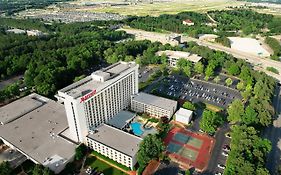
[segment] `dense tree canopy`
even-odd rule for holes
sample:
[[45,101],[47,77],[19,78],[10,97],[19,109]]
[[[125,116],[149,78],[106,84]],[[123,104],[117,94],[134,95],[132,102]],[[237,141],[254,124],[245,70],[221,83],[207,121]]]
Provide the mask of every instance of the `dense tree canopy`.
[[160,138],[159,138],[155,135],[149,135],[145,137],[141,143],[139,149],[137,156],[138,163],[143,167],[148,164],[150,160],[154,159],[158,159],[164,150],[165,149],[164,144]]
[[200,127],[203,131],[208,133],[211,134],[215,133],[218,127],[223,124],[224,120],[224,116],[219,113],[213,112],[214,111],[204,110],[202,119],[200,121]]

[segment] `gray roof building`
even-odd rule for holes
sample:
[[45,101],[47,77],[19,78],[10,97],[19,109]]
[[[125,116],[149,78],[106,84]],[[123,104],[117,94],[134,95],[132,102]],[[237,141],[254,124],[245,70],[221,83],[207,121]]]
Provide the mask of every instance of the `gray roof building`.
[[16,149],[34,162],[39,163],[49,168],[56,173],[60,172],[69,161],[73,159],[75,153],[75,149],[77,145],[61,135],[68,127],[64,106],[54,101],[36,94],[32,94],[27,96],[5,106],[0,109],[0,116],[4,125],[0,125],[0,138],[9,146]]
[[120,111],[120,112],[107,122],[107,124],[115,127],[119,129],[122,129],[136,117],[136,114],[128,111]]
[[133,100],[141,103],[154,106],[170,111],[174,111],[176,109],[177,105],[177,101],[161,97],[153,95],[146,93],[140,92],[142,93],[137,94],[132,96]]
[[120,152],[127,155],[127,156],[134,157],[137,153],[139,148],[140,142],[141,144],[142,139],[134,135],[130,134],[126,132],[110,126],[105,124],[103,124],[94,131],[87,136],[88,138],[100,143],[104,145]]

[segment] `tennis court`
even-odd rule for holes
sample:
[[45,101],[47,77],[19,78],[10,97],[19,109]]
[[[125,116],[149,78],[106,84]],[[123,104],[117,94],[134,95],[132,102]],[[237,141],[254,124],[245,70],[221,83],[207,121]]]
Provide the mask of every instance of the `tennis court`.
[[208,164],[215,141],[214,139],[208,136],[192,132],[188,130],[182,128],[178,128],[176,127],[172,129],[171,129],[168,134],[166,138],[165,137],[164,142],[167,147],[167,153],[172,160],[179,164],[187,169],[193,167],[198,171],[202,172],[203,171],[207,168]]
[[179,132],[180,133],[176,133],[173,138],[173,140],[174,140],[183,144],[189,145],[199,149],[201,148],[203,141],[194,137],[189,136]]
[[181,145],[174,143],[170,142],[168,145],[167,150],[171,153],[175,153],[192,161],[195,161],[198,155],[198,151],[197,151],[184,147]]

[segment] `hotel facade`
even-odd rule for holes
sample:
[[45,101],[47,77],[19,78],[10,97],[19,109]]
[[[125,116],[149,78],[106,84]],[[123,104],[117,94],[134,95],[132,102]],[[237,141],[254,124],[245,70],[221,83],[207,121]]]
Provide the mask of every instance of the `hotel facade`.
[[72,136],[76,142],[86,142],[86,138],[88,131],[93,130],[100,125],[107,122],[114,116],[121,111],[128,108],[130,104],[131,95],[138,93],[138,65],[133,62],[119,62],[108,67],[95,72],[89,76],[79,81],[60,90],[57,95],[58,100],[64,103],[70,130]]

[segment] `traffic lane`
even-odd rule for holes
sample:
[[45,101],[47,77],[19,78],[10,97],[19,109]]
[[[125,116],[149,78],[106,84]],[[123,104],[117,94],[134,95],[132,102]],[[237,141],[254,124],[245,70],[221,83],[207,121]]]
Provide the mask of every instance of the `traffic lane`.
[[158,70],[158,67],[153,67],[151,68],[147,66],[148,67],[143,67],[139,69],[139,76],[138,74],[139,78],[139,81],[142,82],[146,82],[149,78],[150,75],[154,72]]

